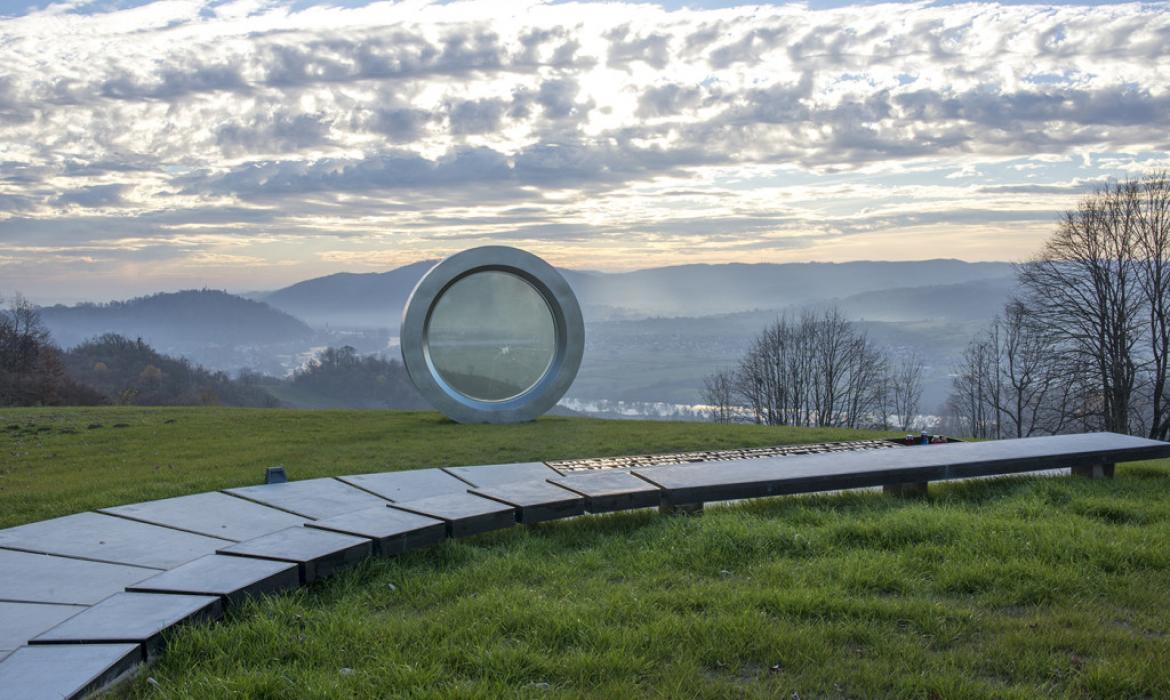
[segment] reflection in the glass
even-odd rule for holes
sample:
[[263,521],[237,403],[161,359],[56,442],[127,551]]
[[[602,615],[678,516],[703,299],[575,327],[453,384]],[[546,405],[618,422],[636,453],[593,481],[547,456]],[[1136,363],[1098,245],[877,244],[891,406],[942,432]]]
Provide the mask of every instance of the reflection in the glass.
[[552,362],[555,352],[555,322],[547,303],[541,294],[525,280],[507,272],[485,271],[472,274],[457,281],[443,293],[434,306],[427,326],[426,335],[430,358],[434,367],[450,387],[473,399],[488,401],[505,400],[521,394],[538,382]]

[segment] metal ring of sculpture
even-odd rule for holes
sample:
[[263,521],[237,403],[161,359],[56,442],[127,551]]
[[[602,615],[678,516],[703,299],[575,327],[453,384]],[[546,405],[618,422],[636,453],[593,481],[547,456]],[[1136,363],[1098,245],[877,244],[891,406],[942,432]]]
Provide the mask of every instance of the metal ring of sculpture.
[[453,420],[463,423],[507,423],[533,420],[555,405],[572,383],[580,365],[584,347],[584,327],[579,304],[567,281],[549,264],[533,254],[512,247],[488,246],[462,251],[438,263],[417,283],[404,309],[400,338],[403,361],[413,384],[434,407]]

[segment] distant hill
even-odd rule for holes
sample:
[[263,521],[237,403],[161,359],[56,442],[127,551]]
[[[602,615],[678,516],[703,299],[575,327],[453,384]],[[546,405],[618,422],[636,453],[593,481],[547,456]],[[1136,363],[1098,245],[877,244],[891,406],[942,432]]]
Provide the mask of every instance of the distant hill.
[[869,292],[840,299],[835,302],[848,317],[865,321],[886,322],[942,320],[950,322],[985,321],[1002,312],[1004,306],[1019,288],[1015,277],[1002,277],[977,280],[955,284],[906,287]]
[[[1008,277],[1013,273],[1008,263],[970,263],[954,259],[898,262],[873,262],[691,265],[648,269],[625,273],[608,273],[561,270],[581,301],[587,321],[658,316],[706,316],[829,301],[882,290],[956,284]],[[320,327],[397,327],[405,303],[417,281],[434,263],[429,260],[382,273],[345,273],[309,280],[257,298]]]
[[309,340],[314,331],[300,320],[267,304],[215,290],[189,290],[175,293],[161,293],[123,301],[98,304],[59,305],[40,309],[41,317],[56,342],[65,347],[73,346],[103,334],[114,333],[131,338],[141,338],[156,348],[187,348],[193,346],[239,346],[264,345]]
[[294,315],[317,327],[397,327],[405,304],[412,290],[424,273],[434,266],[436,261],[422,261],[382,273],[339,273],[301,282],[271,293],[256,295],[257,299]]

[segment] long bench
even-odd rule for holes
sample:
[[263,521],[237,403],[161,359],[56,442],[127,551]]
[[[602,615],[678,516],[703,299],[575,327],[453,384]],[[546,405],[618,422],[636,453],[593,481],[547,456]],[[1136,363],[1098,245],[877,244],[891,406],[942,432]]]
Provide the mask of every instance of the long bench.
[[1115,463],[1170,457],[1170,444],[1106,432],[1025,439],[693,463],[564,474],[543,463],[429,469],[316,479],[234,489],[121,506],[0,530],[0,698],[16,700],[79,697],[105,686],[161,651],[165,632],[178,624],[215,618],[250,595],[269,594],[304,585],[372,555],[394,555],[438,543],[444,539],[575,515],[657,506],[667,511],[699,507],[706,502],[875,486],[921,492],[928,482],[1068,468],[1080,476],[1110,477]]

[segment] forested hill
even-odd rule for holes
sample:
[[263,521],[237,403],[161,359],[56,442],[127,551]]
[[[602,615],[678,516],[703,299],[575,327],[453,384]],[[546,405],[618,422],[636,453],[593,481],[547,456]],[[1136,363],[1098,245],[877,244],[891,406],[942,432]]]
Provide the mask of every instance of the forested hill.
[[142,338],[155,347],[186,346],[197,344],[235,346],[259,345],[305,340],[312,336],[313,330],[300,320],[267,304],[215,290],[205,289],[156,294],[118,302],[45,307],[40,310],[41,318],[55,340],[62,346],[69,347],[105,333],[115,333],[132,338]]
[[[653,317],[696,317],[824,303],[890,289],[918,288],[897,298],[904,307],[907,299],[917,306],[926,287],[1005,279],[1013,275],[1010,264],[993,262],[976,263],[944,259],[900,261],[860,261],[841,263],[723,264],[664,267],[621,273],[607,273],[561,270],[577,295],[588,321]],[[434,263],[426,260],[382,273],[341,273],[309,280],[256,297],[315,326],[396,328],[411,289]],[[947,306],[934,309],[935,316],[947,316]],[[970,289],[953,296],[962,301]]]

